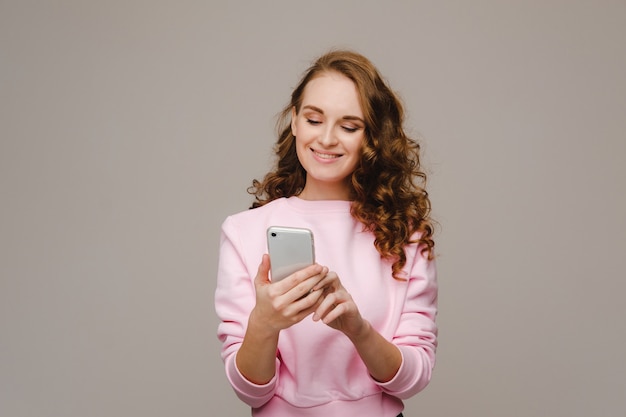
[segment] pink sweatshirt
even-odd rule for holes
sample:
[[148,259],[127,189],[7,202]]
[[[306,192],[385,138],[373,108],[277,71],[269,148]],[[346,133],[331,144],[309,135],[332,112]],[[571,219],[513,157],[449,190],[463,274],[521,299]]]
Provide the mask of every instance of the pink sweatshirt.
[[[415,244],[407,247],[406,282],[391,277],[391,262],[381,259],[373,244],[373,234],[363,231],[362,224],[351,217],[349,201],[309,201],[291,197],[276,200],[262,207],[230,216],[223,222],[222,229],[215,306],[220,322],[217,333],[222,344],[222,353],[227,377],[238,397],[252,407],[252,415],[277,417],[308,416],[356,416],[394,417],[403,410],[402,400],[413,396],[428,384],[435,361],[436,337],[437,288],[435,263],[422,256]],[[403,359],[401,367],[393,379],[385,383],[379,383],[372,378],[348,338],[340,332],[308,317],[280,333],[277,352],[275,377],[265,385],[252,384],[242,376],[235,365],[235,357],[244,337],[249,315],[255,304],[254,279],[263,254],[267,253],[266,228],[272,225],[306,227],[314,232],[316,261],[337,273],[343,285],[354,299],[362,316],[384,337],[399,347]]]

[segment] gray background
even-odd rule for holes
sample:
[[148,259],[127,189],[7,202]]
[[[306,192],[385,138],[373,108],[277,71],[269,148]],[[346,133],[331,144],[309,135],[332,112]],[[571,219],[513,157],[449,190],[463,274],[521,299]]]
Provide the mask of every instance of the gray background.
[[371,58],[407,105],[409,132],[422,140],[435,216],[439,221],[440,345],[434,380],[426,390],[407,402],[406,416],[624,416],[626,408],[625,314],[626,180],[626,3],[622,1],[339,1],[335,2],[71,1],[0,1],[0,415],[8,417],[57,416],[248,416],[248,408],[236,399],[224,376],[215,333],[217,322],[212,306],[220,225],[225,215],[248,208],[247,185],[270,168],[274,118],[310,61],[333,46],[354,48]]

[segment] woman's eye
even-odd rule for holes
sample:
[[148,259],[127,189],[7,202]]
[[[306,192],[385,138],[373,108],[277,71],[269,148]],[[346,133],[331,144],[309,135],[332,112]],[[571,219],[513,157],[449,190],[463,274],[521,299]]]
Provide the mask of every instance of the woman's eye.
[[357,127],[344,126],[342,127],[346,132],[353,133],[360,129]]
[[312,125],[318,125],[322,122],[320,121],[309,119],[307,119],[307,123],[308,123]]

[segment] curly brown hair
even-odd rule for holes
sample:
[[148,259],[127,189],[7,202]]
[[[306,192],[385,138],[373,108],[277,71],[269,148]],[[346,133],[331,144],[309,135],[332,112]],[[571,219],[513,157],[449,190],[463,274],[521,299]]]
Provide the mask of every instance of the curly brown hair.
[[375,235],[374,245],[382,257],[393,260],[392,271],[394,278],[401,279],[400,274],[406,263],[405,245],[419,242],[422,252],[430,259],[434,258],[433,222],[430,216],[431,204],[425,187],[426,177],[420,166],[420,144],[406,135],[403,128],[404,114],[402,103],[382,78],[376,68],[366,57],[353,51],[337,50],[321,56],[309,68],[292,94],[290,103],[280,113],[277,125],[279,136],[274,149],[277,161],[273,170],[266,174],[262,181],[254,180],[248,192],[256,197],[250,209],[262,206],[278,198],[298,195],[303,190],[306,180],[306,172],[299,162],[290,123],[292,108],[299,114],[305,88],[309,81],[327,72],[338,72],[354,82],[365,119],[365,137],[361,152],[360,162],[351,177],[352,195],[351,215]]

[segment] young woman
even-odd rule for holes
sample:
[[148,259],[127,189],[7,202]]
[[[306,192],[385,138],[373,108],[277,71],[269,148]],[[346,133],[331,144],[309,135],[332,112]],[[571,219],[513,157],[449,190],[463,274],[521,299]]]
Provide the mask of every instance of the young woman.
[[[252,407],[253,416],[359,416],[394,417],[402,414],[403,400],[415,395],[429,383],[435,360],[437,293],[433,232],[428,195],[424,188],[426,177],[419,165],[419,145],[404,134],[402,105],[367,58],[351,51],[333,51],[319,58],[305,74],[282,113],[276,150],[277,166],[260,181],[255,180],[251,189],[256,198],[251,209],[228,217],[222,227],[215,307],[221,321],[218,330],[227,377],[238,397]],[[276,282],[271,282],[265,229],[275,225],[309,228],[314,234],[316,263]]]

